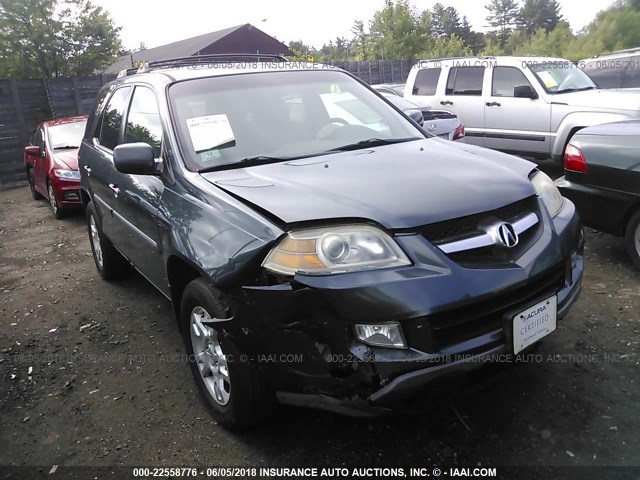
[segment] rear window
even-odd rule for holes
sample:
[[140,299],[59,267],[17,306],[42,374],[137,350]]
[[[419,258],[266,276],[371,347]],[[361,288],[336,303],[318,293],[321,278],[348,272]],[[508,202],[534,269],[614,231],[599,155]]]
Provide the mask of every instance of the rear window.
[[450,69],[447,84],[446,95],[471,95],[480,96],[482,93],[482,89],[485,67],[477,67],[455,67]]
[[413,89],[413,95],[431,96],[435,95],[438,81],[441,72],[441,68],[430,68],[426,69],[422,69],[418,71]]

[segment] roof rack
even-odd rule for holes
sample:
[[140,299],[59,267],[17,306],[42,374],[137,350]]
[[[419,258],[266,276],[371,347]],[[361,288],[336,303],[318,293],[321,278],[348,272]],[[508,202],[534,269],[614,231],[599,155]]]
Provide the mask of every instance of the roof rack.
[[197,55],[186,57],[182,57],[146,62],[139,68],[131,68],[123,70],[118,74],[118,78],[138,73],[146,72],[156,68],[165,68],[189,66],[194,66],[219,62],[232,62],[255,61],[263,62],[270,61],[287,62],[288,60],[283,56],[278,54],[258,53],[254,54],[240,53],[226,53],[224,54],[217,54]]

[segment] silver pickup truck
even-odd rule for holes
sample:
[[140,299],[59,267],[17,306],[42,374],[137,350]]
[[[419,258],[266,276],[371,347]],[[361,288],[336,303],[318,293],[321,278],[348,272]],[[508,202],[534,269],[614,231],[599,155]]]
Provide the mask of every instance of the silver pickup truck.
[[458,116],[465,125],[467,143],[505,151],[545,158],[550,156],[556,160],[561,160],[566,145],[574,133],[584,127],[611,122],[640,118],[640,94],[636,92],[602,90],[578,67],[568,60],[536,57],[470,57],[419,61],[410,71],[403,97],[420,105],[435,108],[445,108]]

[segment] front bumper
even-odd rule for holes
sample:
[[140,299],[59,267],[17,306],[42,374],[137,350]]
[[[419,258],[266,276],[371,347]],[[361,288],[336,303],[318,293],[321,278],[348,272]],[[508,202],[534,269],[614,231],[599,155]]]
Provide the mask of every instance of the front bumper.
[[[314,406],[349,413],[387,408],[391,404],[404,399],[438,379],[466,372],[484,365],[487,359],[509,352],[509,342],[503,326],[504,318],[514,310],[521,310],[551,295],[558,296],[558,318],[564,318],[580,293],[583,270],[583,236],[581,223],[571,202],[567,200],[560,213],[553,220],[544,212],[544,228],[540,239],[510,267],[473,269],[460,267],[420,235],[406,235],[396,238],[404,250],[411,253],[413,267],[322,277],[295,277],[294,281],[267,286],[246,286],[235,326],[227,332],[269,383],[279,392],[278,398],[285,403]],[[368,346],[354,338],[353,324],[400,322],[408,345],[408,349],[396,350]]]
[[62,180],[57,177],[52,176],[50,180],[52,186],[55,192],[58,203],[58,206],[67,208],[74,207],[78,207],[82,206],[80,191],[80,180]]

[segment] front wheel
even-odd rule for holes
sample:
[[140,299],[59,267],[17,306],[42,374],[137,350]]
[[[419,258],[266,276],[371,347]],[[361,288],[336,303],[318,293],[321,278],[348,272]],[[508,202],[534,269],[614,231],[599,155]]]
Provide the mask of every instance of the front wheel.
[[241,359],[247,358],[240,353],[225,329],[225,324],[232,321],[229,308],[222,293],[211,285],[202,277],[188,284],[183,293],[181,305],[181,322],[186,350],[193,375],[199,390],[207,402],[212,414],[221,424],[230,429],[245,429],[254,425],[271,414],[275,405],[275,395],[261,380],[257,371]]
[[56,219],[62,219],[65,213],[64,209],[58,205],[58,203],[55,191],[51,183],[47,181],[47,188],[49,199],[50,206],[53,214]]
[[93,256],[96,267],[99,273],[104,280],[112,280],[120,277],[127,271],[128,267],[127,263],[123,256],[119,253],[102,231],[98,216],[97,216],[93,202],[89,202],[86,209],[88,233]]
[[631,218],[626,227],[625,244],[627,251],[634,265],[638,268],[640,268],[640,210],[638,210]]

